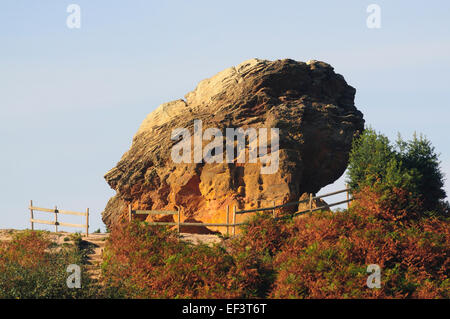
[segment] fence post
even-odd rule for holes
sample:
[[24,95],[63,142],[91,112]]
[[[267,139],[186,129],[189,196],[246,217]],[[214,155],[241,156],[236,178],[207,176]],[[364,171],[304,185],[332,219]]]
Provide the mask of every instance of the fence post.
[[30,218],[31,225],[31,230],[34,230],[34,224],[32,220],[34,219],[33,211],[32,206],[33,208],[33,202],[34,201],[30,200],[30,209],[31,219]]
[[[273,218],[276,218],[276,212],[274,207],[273,212]],[[273,207],[277,206],[276,205],[276,201],[273,201]]]
[[347,208],[348,210],[350,205],[349,198],[349,193],[348,184],[346,184],[346,188],[347,200]]
[[227,236],[229,236],[229,205],[227,205],[226,208],[226,216],[227,232]]
[[312,193],[310,193],[309,204],[309,209],[311,213],[312,211],[312,201],[313,197]]
[[58,216],[57,206],[55,206],[55,228],[57,233],[58,231],[58,218],[57,214]]
[[178,215],[177,219],[178,217],[178,224],[177,222],[178,226],[178,234],[180,234],[180,229],[181,217],[181,213],[179,208],[177,208]]
[[132,218],[132,214],[131,203],[130,205],[129,203],[128,208],[129,221],[131,224]]
[[88,233],[89,229],[89,208],[87,208],[86,211],[86,237],[88,237],[89,231]]
[[236,222],[236,205],[234,205],[233,210],[233,236],[235,235],[236,231],[236,224],[235,226]]

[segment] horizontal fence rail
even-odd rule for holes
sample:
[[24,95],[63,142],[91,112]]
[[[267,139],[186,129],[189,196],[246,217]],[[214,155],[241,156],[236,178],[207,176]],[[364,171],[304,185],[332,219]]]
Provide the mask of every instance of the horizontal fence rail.
[[[86,209],[86,212],[78,212],[66,210],[60,210],[56,207],[53,209],[38,207],[33,205],[33,201],[30,199],[29,211],[30,209],[30,217],[31,229],[34,230],[34,224],[36,223],[40,224],[55,225],[55,231],[58,232],[58,226],[62,226],[78,228],[82,228],[86,231],[86,236],[88,236],[89,226],[89,208]],[[68,215],[85,216],[86,218],[86,224],[79,224],[67,223],[58,221],[58,214]],[[55,220],[51,221],[36,219],[34,217],[34,211],[45,212],[51,213],[55,214]]]
[[[277,205],[273,201],[273,206],[268,207],[244,210],[238,211],[236,206],[233,207],[232,220],[230,224],[230,210],[228,205],[226,208],[226,223],[203,223],[181,222],[181,214],[180,210],[174,211],[148,210],[132,210],[131,205],[128,206],[129,220],[131,222],[134,215],[177,215],[177,222],[150,222],[149,225],[155,225],[176,226],[179,233],[181,226],[206,227],[227,227],[227,235],[229,235],[229,230],[231,226],[233,229],[233,236],[236,232],[236,226],[241,226],[247,223],[245,222],[236,223],[236,217],[237,215],[249,213],[271,211],[274,219],[278,220],[287,218],[291,218],[305,213],[318,211],[353,201],[354,199],[349,197],[350,188],[345,189],[312,197],[311,193],[309,199]],[[313,201],[319,199],[330,196],[339,194],[345,192],[347,193],[347,199],[345,200],[333,203],[327,204],[323,206],[312,208]],[[295,213],[279,217],[276,217],[275,212],[276,209],[302,204],[302,203],[309,203],[309,208],[305,210],[295,212]]]
[[276,217],[274,218],[278,220],[280,219],[289,218],[304,214],[309,212],[313,212],[329,208],[330,207],[336,206],[339,205],[346,203],[350,203],[353,199],[350,199],[326,205],[318,207],[317,207],[313,209],[309,209],[297,212],[293,214],[285,216],[280,217]]
[[311,205],[313,200],[319,199],[330,196],[342,193],[347,192],[347,200],[342,202],[337,203],[327,204],[328,205],[322,207],[322,209],[324,208],[333,206],[348,202],[350,202],[354,199],[349,199],[348,192],[351,190],[348,188],[341,190],[312,197],[312,193],[309,199],[301,200],[302,201],[291,202],[284,204],[279,205],[275,205],[271,207],[259,208],[246,210],[236,211],[236,214],[242,214],[255,212],[268,211],[272,211],[276,209],[282,208],[290,206],[298,205],[302,203],[306,203],[309,202],[310,206],[310,210],[305,210],[304,212],[310,211],[312,209]]
[[228,228],[234,225],[229,223],[228,210],[227,213],[227,223],[201,223],[185,222],[181,222],[181,214],[179,210],[175,211],[148,210],[132,210],[130,204],[128,210],[129,214],[129,221],[132,221],[134,215],[177,215],[177,222],[149,222],[150,225],[158,225],[173,226],[177,226],[178,232],[180,232],[181,225],[182,226],[205,227],[227,227],[227,234],[228,232]]

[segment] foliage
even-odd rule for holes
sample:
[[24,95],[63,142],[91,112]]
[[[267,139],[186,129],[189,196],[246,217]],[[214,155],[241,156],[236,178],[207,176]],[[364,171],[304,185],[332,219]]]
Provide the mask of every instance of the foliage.
[[136,298],[204,298],[209,297],[234,298],[239,296],[239,289],[230,285],[228,274],[233,265],[233,261],[223,248],[217,246],[209,247],[205,245],[201,245],[194,247],[190,244],[179,240],[175,232],[159,227],[151,226],[145,223],[136,222],[129,224],[120,224],[113,229],[106,245],[103,266],[104,275],[107,279],[107,284],[117,297]]
[[[128,298],[359,298],[449,298],[450,284],[449,274],[450,264],[450,230],[448,218],[434,216],[411,218],[412,214],[406,209],[417,210],[417,203],[405,204],[409,199],[407,191],[395,188],[391,197],[366,187],[356,195],[358,199],[350,210],[337,213],[327,212],[312,213],[290,220],[277,221],[264,215],[255,216],[244,226],[241,235],[226,241],[225,248],[217,246],[195,246],[179,241],[176,232],[138,222],[114,228],[107,244],[104,274],[108,281],[110,296]],[[381,268],[382,289],[369,289],[365,283],[369,275],[366,271],[369,264],[378,264]]]
[[[449,274],[450,264],[450,229],[448,219],[435,217],[424,218],[417,220],[404,218],[409,212],[399,212],[393,207],[389,207],[393,198],[383,199],[383,195],[366,188],[358,194],[358,201],[349,211],[336,214],[329,212],[298,218],[292,227],[288,228],[290,238],[275,258],[274,267],[279,271],[270,297],[279,298],[449,298],[450,284]],[[381,268],[382,289],[371,289],[366,286],[367,275],[366,268],[368,264],[378,264]],[[406,199],[404,191],[397,190],[400,203]]]
[[395,195],[394,189],[401,189],[408,194],[409,200],[420,199],[420,209],[422,213],[429,211],[445,215],[447,204],[442,201],[446,196],[443,186],[444,177],[439,166],[440,162],[430,141],[422,136],[415,135],[411,141],[404,141],[399,137],[395,145],[391,144],[388,138],[368,127],[360,137],[354,140],[352,149],[349,158],[349,163],[347,177],[350,188],[356,192],[368,187],[372,188],[388,197]]
[[444,183],[444,176],[440,168],[440,162],[437,153],[429,140],[422,135],[413,134],[413,139],[407,142],[403,141],[399,135],[397,143],[402,163],[406,170],[413,172],[413,178],[412,182],[417,188],[418,193],[422,195],[423,206],[424,210],[432,211],[433,210],[439,210],[442,204],[442,200],[447,196],[443,189]]
[[364,132],[358,138],[353,141],[352,149],[349,156],[348,177],[348,183],[351,189],[357,191],[365,187],[371,187],[376,184],[386,189],[390,189],[394,187],[407,189],[415,192],[414,186],[412,183],[413,177],[410,172],[403,167],[401,158],[387,137],[377,132],[370,128],[366,128]]
[[68,289],[66,282],[69,275],[66,271],[68,265],[73,264],[81,265],[83,274],[82,260],[83,256],[77,247],[64,248],[56,249],[53,244],[47,237],[46,233],[38,231],[26,231],[15,235],[11,242],[4,242],[0,243],[0,298],[11,298],[15,299],[30,298],[92,298],[97,296],[97,289],[88,277],[82,275],[82,288],[78,289]]
[[349,156],[348,177],[349,178],[348,183],[351,189],[356,190],[366,186],[371,186],[378,180],[385,182],[388,177],[388,167],[391,174],[390,175],[394,174],[397,165],[395,157],[395,153],[391,144],[388,138],[381,134],[377,134],[372,128],[366,128],[364,132],[356,139],[354,139],[352,149]]
[[[277,221],[265,215],[254,216],[244,227],[240,236],[228,239],[223,246],[192,245],[179,240],[178,234],[173,231],[139,222],[118,225],[112,231],[104,253],[103,274],[105,278],[104,288],[100,289],[83,277],[83,289],[66,289],[66,266],[72,263],[83,265],[83,254],[75,247],[55,251],[45,233],[28,231],[16,236],[12,241],[0,245],[0,298],[86,298],[99,297],[122,298],[374,298],[449,298],[450,240],[449,219],[442,216],[418,216],[418,202],[409,203],[408,191],[394,187],[391,197],[381,190],[366,187],[358,193],[356,201],[348,211],[310,213],[291,220]],[[381,268],[382,289],[371,289],[366,286],[367,274],[366,269],[368,264],[378,264]]]
[[260,214],[255,216],[246,223],[242,228],[241,236],[231,241],[230,246],[230,252],[234,259],[235,267],[232,269],[234,281],[240,284],[245,292],[243,296],[247,298],[254,297],[262,298],[266,297],[269,293],[276,275],[276,271],[273,266],[273,258],[287,239],[287,235],[284,231],[285,223],[277,221],[267,215]]
[[177,234],[172,231],[138,222],[120,225],[113,229],[105,249],[103,271],[110,291],[115,297],[136,298],[251,298],[266,297],[273,282],[275,273],[272,267],[272,258],[281,245],[284,236],[280,227],[270,218],[259,216],[252,220],[244,227],[243,236],[227,241],[226,248],[216,245],[211,246],[201,245],[194,246],[188,243],[180,241]]

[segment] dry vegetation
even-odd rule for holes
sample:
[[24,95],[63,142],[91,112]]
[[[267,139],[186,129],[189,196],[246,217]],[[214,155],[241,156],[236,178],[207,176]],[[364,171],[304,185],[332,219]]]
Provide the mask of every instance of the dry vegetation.
[[85,289],[67,289],[66,281],[68,274],[66,270],[68,265],[77,264],[84,268],[86,250],[81,249],[81,236],[77,234],[66,236],[57,235],[42,231],[22,231],[18,232],[8,231],[8,240],[0,242],[0,298],[12,298],[16,299],[29,298],[90,298],[98,296],[96,287],[87,276],[82,276],[82,284]]
[[[71,238],[73,244],[63,240],[60,246],[48,239],[49,233],[25,231],[12,236],[11,240],[0,243],[0,298],[248,298],[449,298],[450,284],[449,276],[450,262],[450,229],[448,217],[418,214],[420,203],[412,204],[404,191],[395,188],[390,197],[367,188],[357,194],[358,199],[350,209],[339,213],[323,212],[279,221],[260,215],[249,222],[241,236],[223,241],[219,244],[197,245],[184,241],[180,241],[176,232],[138,222],[117,226],[112,232],[106,244],[102,269],[104,281],[102,286],[84,276],[82,289],[67,289],[66,284],[66,266],[71,263],[84,264],[85,255],[78,245],[79,239]],[[371,289],[366,286],[367,264],[379,264],[382,270],[382,289]]]
[[[141,223],[119,226],[113,232],[107,247],[107,256],[103,266],[104,274],[118,296],[132,298],[367,298],[449,298],[450,284],[449,276],[450,262],[450,229],[448,217],[420,216],[413,209],[420,209],[409,202],[406,206],[412,212],[405,211],[405,203],[407,196],[404,191],[396,189],[390,198],[367,189],[357,194],[358,199],[349,211],[316,213],[291,220],[275,221],[271,217],[258,216],[247,225],[242,236],[226,241],[225,248],[218,245],[195,247],[187,243],[178,241],[175,233]],[[382,289],[371,289],[366,286],[368,264],[379,264],[382,270]]]

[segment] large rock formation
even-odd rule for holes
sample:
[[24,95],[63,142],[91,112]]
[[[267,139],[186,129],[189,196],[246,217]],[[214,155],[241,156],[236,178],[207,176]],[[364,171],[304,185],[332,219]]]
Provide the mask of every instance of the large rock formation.
[[[335,73],[330,65],[320,61],[299,62],[288,59],[273,61],[253,59],[227,69],[208,79],[201,81],[195,90],[189,93],[182,99],[163,104],[147,116],[134,137],[132,145],[116,166],[105,175],[107,182],[117,193],[108,203],[103,214],[103,220],[109,227],[126,214],[129,202],[136,209],[149,209],[170,210],[177,206],[182,208],[182,220],[194,220],[204,222],[224,222],[226,206],[244,208],[271,206],[274,200],[277,204],[298,200],[305,193],[315,193],[341,176],[346,168],[352,140],[364,128],[363,114],[354,107],[355,89],[347,84],[341,75]],[[188,128],[194,146],[194,120],[202,120],[203,132],[208,128],[218,128],[225,137],[226,128],[279,128],[278,169],[270,174],[264,174],[262,167],[266,167],[259,158],[256,163],[249,163],[249,143],[245,143],[246,163],[231,162],[211,163],[175,163],[171,155],[172,149],[180,141],[171,139],[172,131],[177,128]],[[269,137],[268,150],[275,150]],[[202,147],[206,146],[211,140],[202,140]],[[245,218],[243,214],[238,221]]]

